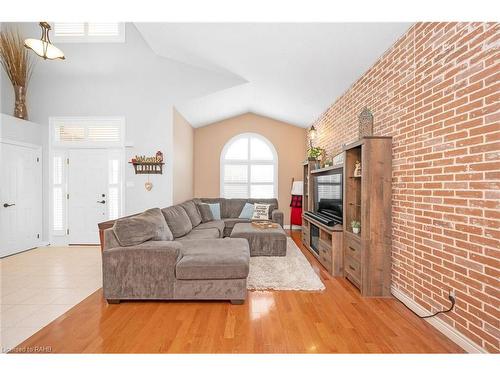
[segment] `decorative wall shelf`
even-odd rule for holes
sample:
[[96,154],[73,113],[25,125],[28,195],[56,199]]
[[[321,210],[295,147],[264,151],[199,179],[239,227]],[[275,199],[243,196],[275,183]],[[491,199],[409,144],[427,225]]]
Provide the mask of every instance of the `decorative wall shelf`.
[[166,163],[160,162],[150,163],[142,162],[128,162],[134,166],[135,174],[162,174],[163,172],[163,165]]
[[141,156],[137,156],[128,162],[134,166],[135,174],[163,174],[163,169],[164,161],[163,154],[161,151],[157,151],[156,155],[151,157]]

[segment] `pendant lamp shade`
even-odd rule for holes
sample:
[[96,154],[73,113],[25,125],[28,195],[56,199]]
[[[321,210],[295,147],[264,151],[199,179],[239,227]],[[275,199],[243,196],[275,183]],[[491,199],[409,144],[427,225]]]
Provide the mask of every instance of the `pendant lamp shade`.
[[65,59],[64,53],[58,48],[53,45],[50,40],[49,35],[49,31],[51,30],[51,26],[46,22],[40,22],[40,26],[42,30],[42,35],[40,39],[26,39],[24,42],[25,47],[31,49],[38,55],[44,59],[54,60],[55,59]]

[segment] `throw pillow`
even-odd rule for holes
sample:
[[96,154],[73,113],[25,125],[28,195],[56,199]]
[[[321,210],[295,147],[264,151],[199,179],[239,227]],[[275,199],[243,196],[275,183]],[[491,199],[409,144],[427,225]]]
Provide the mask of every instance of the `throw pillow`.
[[245,203],[245,204],[239,216],[239,218],[244,219],[251,219],[254,213],[254,204],[249,203]]
[[270,204],[255,203],[254,206],[254,210],[252,218],[252,220],[269,220],[269,210]]
[[205,203],[200,203],[196,205],[200,213],[202,220],[203,223],[209,222],[214,220],[214,218],[211,210],[210,209],[209,205]]
[[114,232],[118,241],[121,246],[134,246],[150,240],[157,241],[169,241],[173,240],[173,235],[166,221],[159,208],[153,208],[155,209],[150,209],[141,214],[116,220],[113,227]]
[[183,236],[190,232],[193,227],[188,215],[183,207],[179,205],[168,207],[161,210],[169,227],[175,239]]
[[208,204],[212,213],[214,220],[221,220],[220,208],[220,204],[218,203],[210,203]]

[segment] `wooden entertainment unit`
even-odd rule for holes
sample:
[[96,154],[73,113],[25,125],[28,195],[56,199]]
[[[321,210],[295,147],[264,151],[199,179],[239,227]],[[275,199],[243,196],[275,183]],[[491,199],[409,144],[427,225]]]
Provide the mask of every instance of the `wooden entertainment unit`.
[[[326,225],[309,216],[303,215],[302,234],[302,241],[305,246],[318,260],[327,270],[332,276],[343,276],[343,270],[342,261],[343,259],[342,248],[343,226],[338,224],[332,227]],[[313,209],[314,201],[314,184],[312,176],[317,175],[325,174],[335,169],[342,168],[343,164],[319,169],[316,162],[309,161],[303,164],[304,180],[303,212]]]
[[[344,147],[342,154],[343,164],[317,170],[313,162],[304,163],[304,191],[303,202],[304,212],[314,209],[314,175],[325,173],[336,168],[343,167],[343,226],[329,227],[303,214],[302,239],[303,243],[328,271],[335,276],[344,276],[360,290],[362,296],[382,297],[390,295],[391,273],[391,210],[392,188],[392,138],[371,136],[361,139]],[[317,249],[311,247],[311,229],[318,232]],[[353,233],[351,225],[352,221],[360,222],[360,234]],[[361,162],[361,172],[358,176],[354,174],[356,162]]]
[[[343,229],[341,225],[337,225],[333,227],[326,226],[307,216],[303,216],[302,235],[302,242],[308,249],[312,253],[331,275],[336,276],[343,276],[342,258],[342,239]],[[311,230],[316,231],[317,229],[318,236],[318,240],[316,249],[311,246]]]

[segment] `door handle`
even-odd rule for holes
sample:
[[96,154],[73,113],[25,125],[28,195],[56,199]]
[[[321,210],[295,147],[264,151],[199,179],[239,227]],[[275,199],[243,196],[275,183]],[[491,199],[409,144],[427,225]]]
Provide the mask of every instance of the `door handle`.
[[4,208],[12,207],[10,206],[15,206],[15,204],[11,204],[5,203],[3,205]]
[[104,200],[100,200],[102,201],[97,201],[97,203],[105,204],[107,202]]

